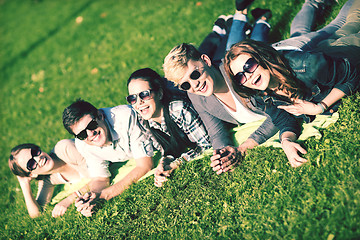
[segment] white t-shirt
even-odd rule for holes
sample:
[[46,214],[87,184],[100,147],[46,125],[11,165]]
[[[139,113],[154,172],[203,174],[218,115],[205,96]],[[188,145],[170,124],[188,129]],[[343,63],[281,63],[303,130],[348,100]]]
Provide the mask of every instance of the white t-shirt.
[[265,118],[265,116],[256,113],[252,111],[248,108],[242,104],[240,98],[235,92],[231,85],[231,84],[228,83],[226,78],[224,78],[227,85],[234,100],[236,107],[236,111],[231,110],[230,108],[225,105],[222,101],[219,101],[224,107],[232,116],[235,119],[240,123],[247,123],[257,121]]
[[138,121],[137,113],[131,106],[125,105],[120,105],[115,107],[99,109],[104,113],[105,121],[108,126],[113,141],[111,144],[103,147],[92,146],[78,139],[75,139],[75,143],[76,147],[86,160],[90,176],[93,177],[110,177],[111,174],[108,168],[110,162],[123,162],[132,159],[136,159],[144,157],[149,157],[153,156],[153,151],[150,138],[143,134],[141,127]]

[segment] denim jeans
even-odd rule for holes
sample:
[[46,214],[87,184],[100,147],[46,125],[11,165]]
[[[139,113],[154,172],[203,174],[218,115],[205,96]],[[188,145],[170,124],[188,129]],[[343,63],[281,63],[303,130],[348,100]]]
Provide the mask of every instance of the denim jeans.
[[[213,32],[208,35],[201,44],[199,48],[200,52],[209,56],[215,66],[219,66],[222,58],[224,58],[226,51],[228,51],[232,45],[246,38],[246,33],[247,19],[246,15],[240,14],[235,14],[229,35],[220,35]],[[262,20],[258,20],[255,24],[252,31],[250,38],[259,41],[268,41],[268,36],[270,29],[270,25],[266,21]]]
[[315,48],[319,42],[330,37],[332,35],[341,27],[345,24],[348,13],[350,8],[355,0],[348,0],[341,9],[339,13],[335,19],[322,29],[316,31],[312,31],[313,26],[316,18],[316,15],[319,11],[319,5],[313,0],[306,0],[301,9],[295,17],[291,25],[291,32],[290,30],[291,37],[289,38],[273,44],[272,46],[276,48],[281,48],[294,47],[303,50],[310,50]]
[[[242,14],[236,14],[235,13],[234,18],[229,35],[226,46],[226,52],[230,49],[232,45],[245,39],[246,38],[246,34],[247,16]],[[266,21],[262,20],[258,20],[255,24],[252,31],[250,38],[254,40],[267,42],[268,40],[268,35],[270,30],[270,26]]]

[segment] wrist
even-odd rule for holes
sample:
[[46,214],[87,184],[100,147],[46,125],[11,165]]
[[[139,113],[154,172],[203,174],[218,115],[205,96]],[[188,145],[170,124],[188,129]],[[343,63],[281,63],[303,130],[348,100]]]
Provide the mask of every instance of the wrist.
[[284,145],[282,144],[288,141],[289,142],[293,142],[291,138],[285,137],[286,138],[282,138],[281,141],[281,145]]

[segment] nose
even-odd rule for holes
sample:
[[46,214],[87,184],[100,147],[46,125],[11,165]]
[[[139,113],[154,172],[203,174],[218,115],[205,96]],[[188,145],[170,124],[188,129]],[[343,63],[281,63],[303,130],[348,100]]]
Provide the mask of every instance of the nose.
[[191,80],[189,81],[191,88],[188,90],[191,90],[193,93],[195,90],[196,89],[200,86],[200,81],[198,80]]
[[94,135],[94,131],[96,130],[92,130],[86,129],[87,135],[87,140],[89,137],[93,137]]

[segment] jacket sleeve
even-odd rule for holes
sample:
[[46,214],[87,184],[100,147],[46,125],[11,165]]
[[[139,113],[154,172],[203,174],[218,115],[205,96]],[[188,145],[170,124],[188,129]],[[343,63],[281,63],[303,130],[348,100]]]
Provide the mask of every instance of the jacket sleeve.
[[[303,80],[302,81],[307,83],[309,88],[314,84],[320,85],[324,87],[332,88],[336,88],[342,91],[347,95],[352,95],[354,92],[359,90],[360,82],[360,77],[358,72],[354,64],[350,63],[347,58],[334,58],[327,55],[321,52],[294,52],[289,55],[292,59],[290,62],[292,62],[291,66],[295,71],[299,70],[298,68],[304,69],[306,72],[305,77],[311,78],[313,81]],[[298,61],[302,58],[302,62]]]
[[226,122],[225,122],[209,113],[202,105],[201,103],[200,96],[198,96],[194,94],[188,94],[189,97],[196,111],[197,111],[205,126],[209,135],[212,146],[215,149],[223,148],[223,147],[231,145],[235,145],[230,137],[228,129]]
[[280,131],[279,136],[279,137],[281,141],[281,136],[284,132],[289,131],[295,133],[298,138],[301,133],[301,125],[293,115],[289,113],[284,110],[277,108],[277,106],[273,104],[272,100],[271,99],[265,102],[263,100],[261,97],[256,97],[256,102],[258,107],[262,109],[270,116],[273,123]]

